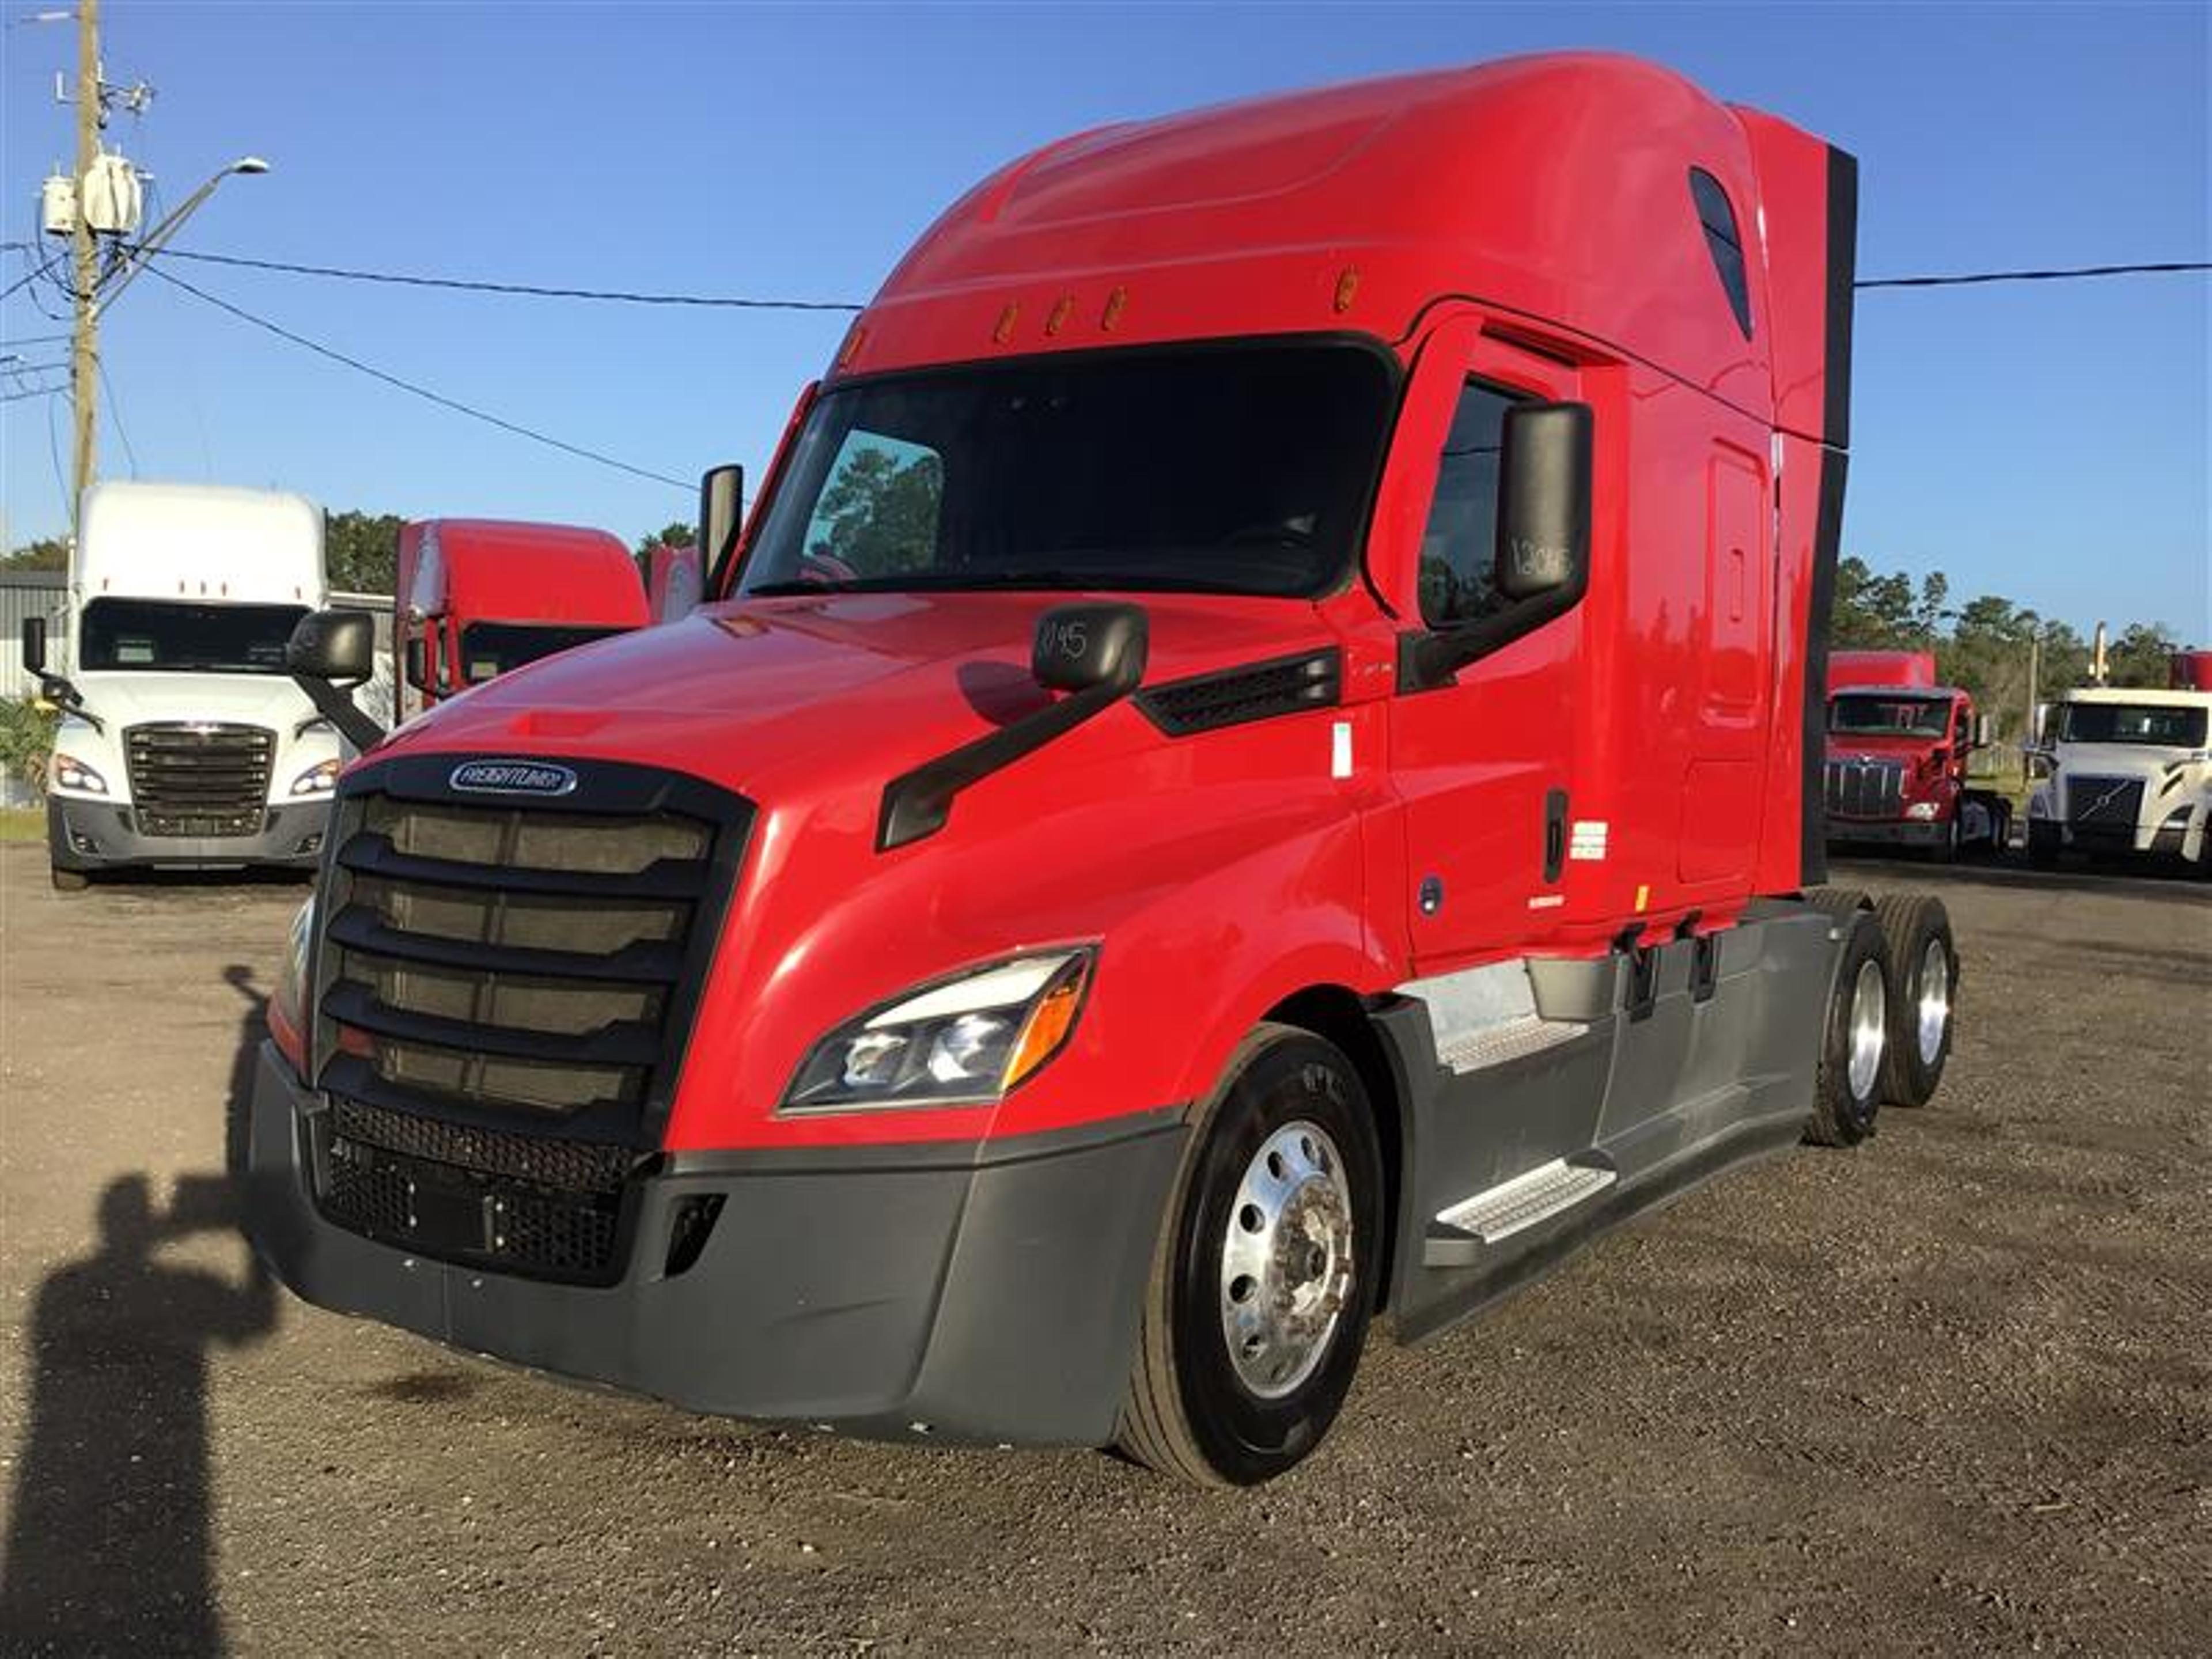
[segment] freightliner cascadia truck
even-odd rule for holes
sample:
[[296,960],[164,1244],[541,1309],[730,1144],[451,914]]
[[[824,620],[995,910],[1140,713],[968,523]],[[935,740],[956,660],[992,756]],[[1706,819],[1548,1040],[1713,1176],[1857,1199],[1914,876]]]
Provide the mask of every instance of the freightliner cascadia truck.
[[609,532],[580,526],[483,520],[446,519],[409,522],[398,538],[392,666],[400,718],[404,720],[471,685],[547,655],[648,623],[646,588],[629,549]]
[[[1856,1143],[1882,1103],[1925,1101],[1948,1053],[1957,959],[1940,905],[1822,890],[1826,621],[1843,498],[1856,170],[1826,143],[1632,59],[1566,55],[1365,82],[1087,133],[1020,158],[952,205],[892,273],[799,405],[739,538],[705,508],[710,597],[691,617],[516,670],[401,729],[347,773],[321,890],[295,928],[254,1088],[247,1206],[258,1249],[301,1297],[471,1350],[720,1413],[877,1436],[1108,1446],[1196,1483],[1260,1482],[1310,1454],[1335,1419],[1377,1313],[1407,1341],[1436,1333],[1717,1170],[1799,1142]],[[295,635],[295,671],[319,685],[360,677],[373,649],[356,620],[319,617]]]
[[1867,844],[1916,848],[1947,863],[1971,847],[2001,852],[2010,842],[2011,808],[2002,795],[1968,783],[1968,757],[1984,738],[1970,693],[1937,684],[1932,652],[1861,650],[1831,652],[1825,789],[1828,841],[1832,844]]
[[70,568],[69,621],[57,659],[50,665],[44,618],[26,620],[23,657],[61,713],[47,783],[48,845],[54,887],[81,890],[98,872],[137,867],[318,866],[342,755],[341,736],[286,672],[285,647],[295,623],[326,602],[322,511],[300,495],[222,487],[117,481],[88,489]]

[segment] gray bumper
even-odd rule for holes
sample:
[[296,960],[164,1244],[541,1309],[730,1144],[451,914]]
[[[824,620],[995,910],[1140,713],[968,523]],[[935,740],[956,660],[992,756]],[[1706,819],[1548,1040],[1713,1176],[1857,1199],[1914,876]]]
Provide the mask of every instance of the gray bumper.
[[[867,1436],[1093,1445],[1110,1441],[1134,1346],[1153,1248],[1186,1133],[1180,1109],[1156,1111],[1081,1133],[976,1146],[687,1155],[644,1181],[625,1276],[607,1288],[550,1283],[433,1261],[359,1236],[323,1219],[308,1193],[309,1117],[321,1106],[270,1045],[263,1045],[255,1074],[246,1227],[258,1254],[296,1294],[323,1307],[396,1325],[461,1350],[656,1396],[700,1413],[823,1425]],[[684,1199],[711,1194],[726,1200],[704,1248],[688,1268],[667,1272],[674,1213]]]
[[1826,836],[1830,842],[1884,845],[1929,849],[1941,848],[1948,842],[1950,823],[1943,820],[1864,820],[1830,816],[1826,821]]
[[188,869],[269,864],[311,870],[317,867],[331,810],[328,799],[267,808],[260,833],[247,836],[200,838],[144,836],[139,832],[132,809],[126,805],[48,797],[48,842],[52,863],[60,869],[86,872],[117,867],[158,866]]

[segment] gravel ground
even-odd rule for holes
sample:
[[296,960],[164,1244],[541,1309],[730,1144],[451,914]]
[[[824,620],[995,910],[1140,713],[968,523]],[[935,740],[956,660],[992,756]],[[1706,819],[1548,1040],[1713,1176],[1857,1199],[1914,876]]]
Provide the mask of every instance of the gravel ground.
[[2212,890],[2184,883],[1859,866],[1839,878],[1874,886],[1933,879],[1951,905],[1966,958],[1961,1039],[1936,1107],[1886,1115],[1878,1139],[1852,1154],[1806,1152],[1732,1176],[1598,1247],[1488,1317],[1409,1352],[1379,1335],[1331,1444],[1291,1479],[1252,1494],[1195,1496],[1099,1455],[883,1448],[702,1419],[507,1371],[299,1304],[256,1275],[224,1218],[224,1108],[298,888],[192,882],[47,893],[40,848],[0,849],[0,1645],[10,1650],[582,1652],[910,1651],[2203,1653],[2212,1650]]

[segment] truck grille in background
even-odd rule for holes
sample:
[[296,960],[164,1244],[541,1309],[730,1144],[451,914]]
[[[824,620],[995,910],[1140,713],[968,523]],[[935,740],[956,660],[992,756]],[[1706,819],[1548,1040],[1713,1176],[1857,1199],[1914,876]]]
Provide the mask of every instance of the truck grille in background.
[[629,1174],[657,1146],[704,963],[749,812],[734,799],[693,784],[684,793],[702,810],[623,812],[405,799],[378,792],[341,799],[333,857],[319,904],[317,1066],[331,1105],[319,1129],[317,1195],[325,1217],[350,1230],[428,1254],[544,1277],[606,1282],[617,1275]]
[[129,784],[139,833],[149,836],[204,838],[259,835],[263,828],[275,742],[271,731],[246,725],[164,723],[130,726],[125,733]]
[[2066,781],[2066,808],[2069,823],[2078,831],[2083,830],[2126,836],[2132,842],[2141,812],[2144,781],[2137,778],[2076,776]]
[[1826,811],[1839,816],[1873,818],[1892,818],[1902,815],[1903,766],[1896,762],[1862,760],[1831,760],[1826,763],[1825,776]]

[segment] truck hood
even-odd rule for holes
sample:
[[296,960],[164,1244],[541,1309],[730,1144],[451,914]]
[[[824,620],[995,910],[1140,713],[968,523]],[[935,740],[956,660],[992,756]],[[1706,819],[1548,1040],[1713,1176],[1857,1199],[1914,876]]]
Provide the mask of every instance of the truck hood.
[[[878,787],[883,779],[1030,714],[1048,701],[1029,674],[1030,650],[1037,615],[1085,594],[866,594],[746,601],[707,607],[677,623],[603,641],[517,670],[443,703],[395,733],[376,753],[518,751],[656,763],[697,775],[760,799],[851,781]],[[1320,647],[1334,637],[1310,603],[1146,595],[1151,643],[1146,684]]]
[[294,683],[283,675],[94,671],[70,676],[88,712],[106,723],[113,733],[144,722],[199,721],[250,724],[276,729],[285,738],[298,723],[313,716],[313,705]]

